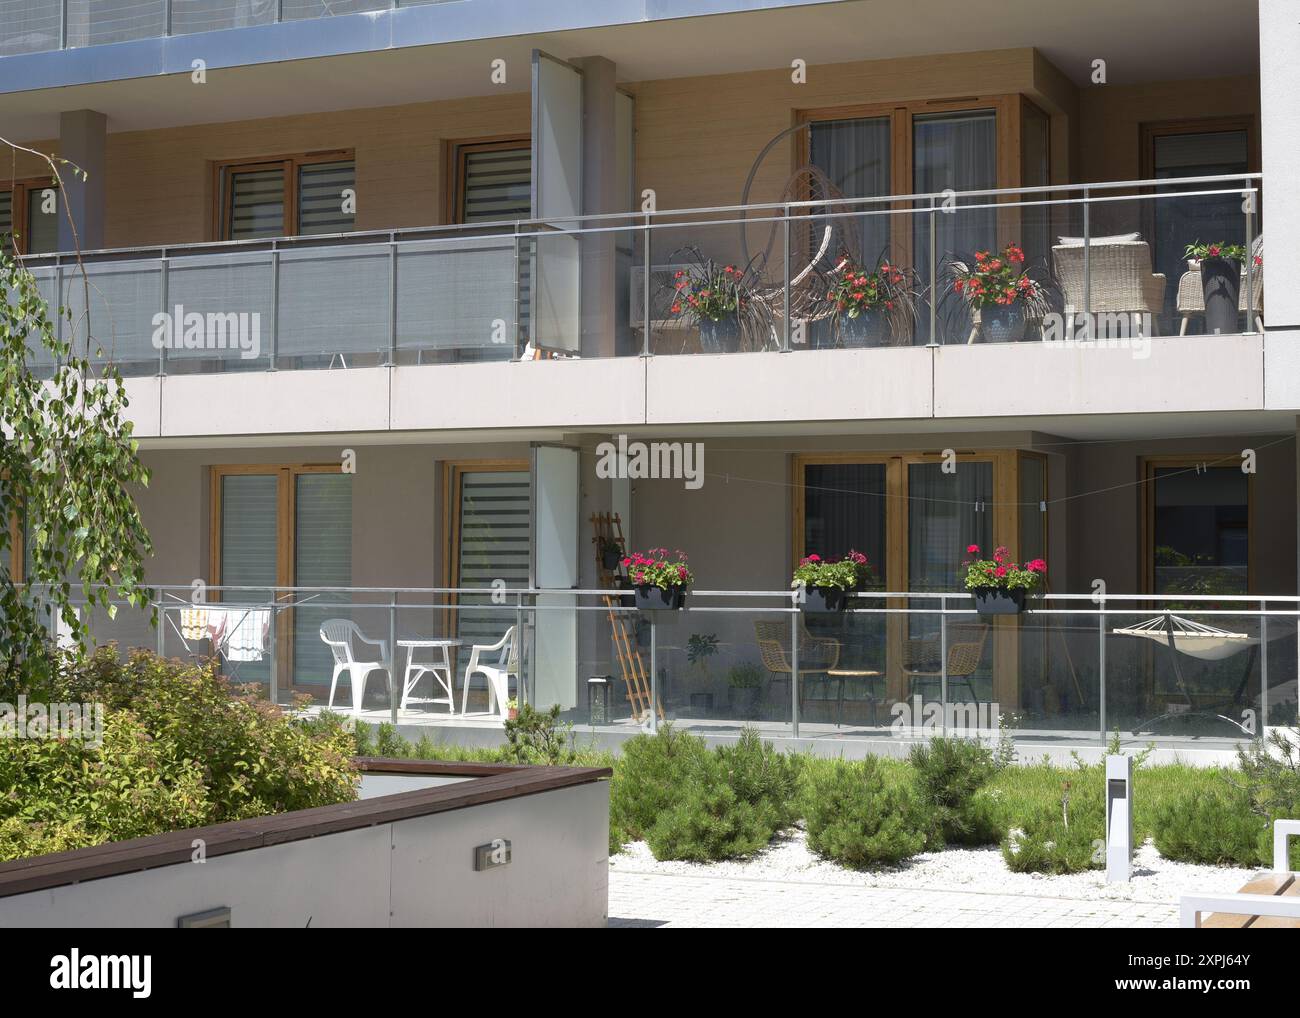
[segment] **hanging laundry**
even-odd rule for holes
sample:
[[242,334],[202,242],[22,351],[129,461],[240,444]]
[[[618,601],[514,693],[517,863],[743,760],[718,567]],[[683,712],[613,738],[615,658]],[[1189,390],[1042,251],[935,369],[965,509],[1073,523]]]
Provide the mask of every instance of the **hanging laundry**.
[[193,607],[180,610],[180,625],[182,638],[186,640],[200,640],[208,637],[208,608]]
[[229,661],[262,661],[269,625],[270,613],[269,609],[231,609],[231,613],[242,612],[241,616],[231,621],[234,628],[225,634],[225,656]]

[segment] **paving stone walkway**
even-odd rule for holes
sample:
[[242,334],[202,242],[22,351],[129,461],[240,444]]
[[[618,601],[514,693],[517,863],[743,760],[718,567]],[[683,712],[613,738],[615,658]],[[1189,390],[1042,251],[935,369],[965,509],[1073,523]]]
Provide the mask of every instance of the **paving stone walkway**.
[[863,927],[867,928],[962,927],[1061,928],[1068,927],[1145,928],[1177,927],[1177,907],[1166,903],[1119,901],[1092,901],[1055,897],[934,889],[860,887],[819,883],[634,872],[619,869],[609,872],[609,926],[614,927]]

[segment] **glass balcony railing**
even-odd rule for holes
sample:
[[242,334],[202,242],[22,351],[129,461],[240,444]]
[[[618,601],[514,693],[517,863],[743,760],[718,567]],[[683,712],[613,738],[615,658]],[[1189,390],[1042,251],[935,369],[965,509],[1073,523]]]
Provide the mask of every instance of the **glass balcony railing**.
[[272,24],[446,2],[452,0],[0,0],[0,55],[23,54]]
[[[1153,336],[1256,332],[1263,326],[1264,252],[1258,209],[1259,176],[1201,178],[734,207],[299,238],[29,257],[25,260],[49,302],[68,309],[59,328],[115,361],[125,375],[431,364],[517,359],[931,346],[1019,342],[1124,346],[1141,358]],[[1194,259],[1186,250],[1197,243],[1230,258]],[[48,351],[31,351],[38,371],[53,368]]]

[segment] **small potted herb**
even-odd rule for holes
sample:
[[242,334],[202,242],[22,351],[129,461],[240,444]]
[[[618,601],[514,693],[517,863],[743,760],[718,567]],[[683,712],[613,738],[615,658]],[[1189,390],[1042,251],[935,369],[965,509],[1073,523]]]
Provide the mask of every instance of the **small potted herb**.
[[687,588],[693,580],[693,575],[684,552],[677,550],[674,558],[670,558],[666,547],[640,552],[633,552],[622,560],[635,591],[635,607],[641,610],[677,610],[683,605]]
[[1231,334],[1237,331],[1242,269],[1247,253],[1243,246],[1223,243],[1202,243],[1198,241],[1186,247],[1184,257],[1199,263],[1205,306],[1206,332],[1212,334]]
[[764,670],[755,662],[740,662],[733,666],[728,673],[728,706],[733,715],[742,719],[751,719],[757,716],[764,677]]
[[506,701],[507,713],[508,720],[518,720],[518,701],[516,697],[511,697]]
[[794,572],[791,587],[799,592],[799,602],[803,611],[810,614],[840,613],[846,606],[848,593],[858,591],[869,581],[871,574],[866,556],[859,552],[851,550],[844,558],[823,559],[815,553],[802,559]]
[[872,272],[846,257],[836,266],[837,276],[826,296],[835,306],[836,325],[843,346],[853,348],[885,345],[894,335],[906,335],[913,315],[914,305],[908,272],[883,259]]
[[674,273],[671,313],[698,326],[701,350],[705,353],[727,353],[739,351],[741,346],[742,322],[753,310],[752,293],[754,282],[750,268],[741,268],[731,264],[720,265],[694,252],[694,261],[688,268],[678,270]]
[[1041,317],[1048,308],[1043,286],[1023,271],[1025,256],[1023,250],[1015,244],[1008,244],[999,255],[984,251],[976,251],[974,266],[959,261],[952,264],[953,290],[965,299],[973,314],[975,324],[986,342],[1012,342],[1024,340],[1028,319]]
[[1008,549],[1000,546],[994,551],[992,560],[981,558],[980,546],[972,544],[966,550],[970,558],[963,562],[966,589],[971,591],[976,610],[983,615],[1018,614],[1023,610],[1025,594],[1037,586],[1046,570],[1046,562],[1039,558],[1019,564],[1012,561]]

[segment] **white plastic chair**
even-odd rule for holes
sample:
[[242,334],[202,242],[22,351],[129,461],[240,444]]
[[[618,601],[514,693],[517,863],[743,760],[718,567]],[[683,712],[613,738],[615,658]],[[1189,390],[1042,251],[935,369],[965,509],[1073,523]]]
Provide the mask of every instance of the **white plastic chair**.
[[[518,654],[515,639],[516,628],[512,626],[498,642],[490,645],[474,644],[464,677],[464,685],[462,695],[462,715],[466,715],[466,709],[470,677],[477,672],[485,676],[488,688],[488,714],[496,712],[503,721],[506,717],[506,704],[508,699],[509,677],[513,675],[518,676]],[[500,650],[496,664],[485,664],[480,662],[480,657]]]
[[[337,682],[341,673],[347,670],[352,690],[353,712],[359,713],[363,702],[366,682],[370,673],[377,670],[383,670],[387,676],[390,694],[392,690],[391,662],[386,641],[367,639],[355,623],[346,619],[332,619],[324,622],[319,629],[321,638],[330,648],[335,662],[332,677],[328,705],[332,710]],[[353,640],[379,648],[379,660],[358,660],[354,655]]]

